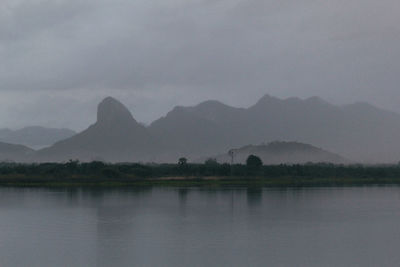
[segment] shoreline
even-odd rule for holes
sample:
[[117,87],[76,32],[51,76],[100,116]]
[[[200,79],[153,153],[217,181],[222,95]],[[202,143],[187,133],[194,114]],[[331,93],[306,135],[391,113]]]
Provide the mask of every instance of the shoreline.
[[316,186],[320,187],[343,186],[361,186],[384,185],[400,185],[400,178],[372,178],[336,177],[279,177],[275,178],[255,177],[225,177],[221,176],[199,177],[193,177],[176,176],[172,177],[146,178],[138,178],[111,179],[82,177],[66,178],[43,178],[25,177],[21,179],[20,177],[14,179],[9,177],[6,179],[0,177],[0,187],[132,187],[155,186],[182,187],[204,186],[217,187],[231,186],[256,187],[312,187]]

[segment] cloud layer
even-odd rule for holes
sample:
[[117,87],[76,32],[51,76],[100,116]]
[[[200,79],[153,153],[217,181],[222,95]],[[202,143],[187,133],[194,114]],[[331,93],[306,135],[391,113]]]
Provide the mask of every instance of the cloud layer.
[[[56,126],[64,125],[79,129],[92,120],[94,112],[88,114],[88,109],[103,96],[112,95],[119,97],[132,109],[139,120],[148,122],[164,113],[175,104],[191,104],[207,99],[215,98],[234,105],[248,106],[265,92],[282,97],[319,95],[338,104],[360,100],[398,111],[397,102],[400,96],[398,71],[400,67],[400,28],[399,24],[400,2],[393,0],[374,1],[370,0],[284,0],[280,1],[240,0],[112,0],[4,0],[0,5],[0,88],[1,104],[0,126],[15,126],[40,123]],[[54,110],[64,108],[62,112]]]

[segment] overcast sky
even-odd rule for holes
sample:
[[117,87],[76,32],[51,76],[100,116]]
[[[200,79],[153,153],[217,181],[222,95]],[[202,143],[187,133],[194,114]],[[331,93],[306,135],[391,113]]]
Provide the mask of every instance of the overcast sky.
[[104,97],[110,95],[118,98],[129,107],[136,119],[147,123],[163,115],[175,105],[191,105],[207,99],[217,99],[228,104],[247,107],[265,94],[281,97],[297,96],[304,98],[316,95],[337,104],[365,101],[400,113],[400,0],[394,0],[150,0],[0,0],[0,127],[20,127],[26,125],[40,125],[56,127],[68,127],[79,130],[95,120],[96,105]]

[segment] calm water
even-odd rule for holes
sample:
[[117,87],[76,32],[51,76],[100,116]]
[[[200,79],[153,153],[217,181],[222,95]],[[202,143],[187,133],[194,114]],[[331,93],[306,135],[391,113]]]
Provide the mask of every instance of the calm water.
[[299,266],[400,266],[400,187],[355,187],[348,188],[266,189],[204,189],[162,188],[102,190],[96,189],[34,189],[0,188],[0,266]]

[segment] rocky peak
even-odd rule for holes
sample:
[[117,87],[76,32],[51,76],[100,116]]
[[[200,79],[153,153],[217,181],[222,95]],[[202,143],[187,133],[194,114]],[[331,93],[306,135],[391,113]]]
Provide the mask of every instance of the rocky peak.
[[116,122],[120,122],[127,123],[136,122],[129,110],[120,102],[117,100],[111,97],[107,97],[98,105],[97,116],[97,123],[102,124],[111,124]]

